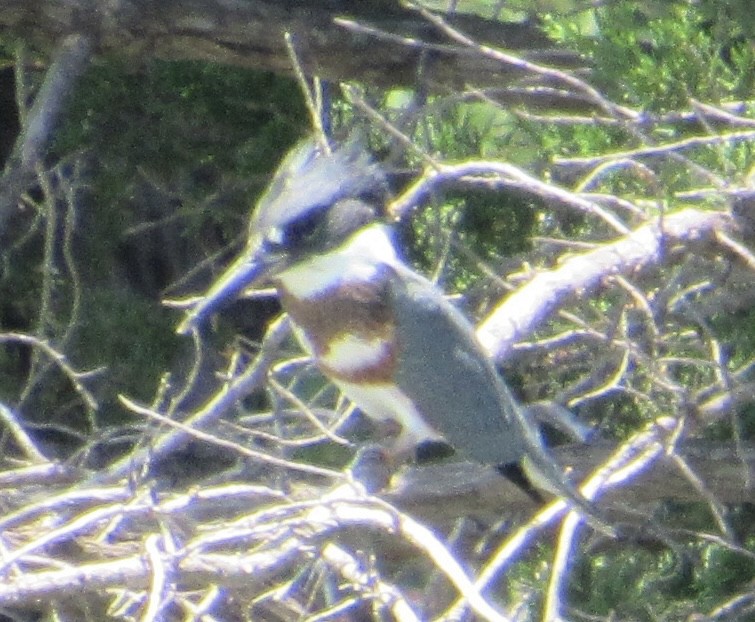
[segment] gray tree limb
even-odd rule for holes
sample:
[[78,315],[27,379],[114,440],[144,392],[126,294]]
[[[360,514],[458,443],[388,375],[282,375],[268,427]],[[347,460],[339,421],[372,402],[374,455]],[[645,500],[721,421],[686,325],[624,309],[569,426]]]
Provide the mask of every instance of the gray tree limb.
[[53,136],[80,76],[88,65],[91,57],[92,47],[90,39],[80,34],[72,34],[66,36],[55,51],[53,60],[15,144],[12,153],[0,179],[0,231],[4,228],[4,224],[16,206],[20,196],[35,179],[36,169],[46,154]]
[[[419,67],[425,85],[448,89],[471,83],[480,86],[500,86],[528,73],[522,67],[506,66],[466,46],[456,44],[416,11],[402,6],[398,1],[373,0],[366,2],[274,0],[40,0],[32,3],[25,0],[0,0],[0,34],[32,42],[44,48],[63,37],[76,34],[93,39],[97,53],[111,53],[136,59],[199,60],[290,73],[291,65],[283,33],[291,33],[304,71],[334,81],[355,80],[384,86],[417,84]],[[511,50],[530,52],[535,61],[571,66],[577,59],[568,53],[550,50],[552,43],[535,26],[526,22],[515,24],[463,14],[447,16],[448,23],[479,42]]]
[[488,351],[498,361],[505,360],[517,341],[530,335],[568,300],[577,295],[584,295],[600,287],[605,278],[619,274],[628,275],[649,266],[659,266],[675,244],[683,244],[687,253],[694,246],[700,247],[715,242],[715,233],[732,227],[732,220],[726,213],[686,209],[667,216],[662,216],[611,242],[603,244],[588,252],[571,257],[552,270],[539,273],[528,283],[515,291],[493,310],[478,327],[477,336]]

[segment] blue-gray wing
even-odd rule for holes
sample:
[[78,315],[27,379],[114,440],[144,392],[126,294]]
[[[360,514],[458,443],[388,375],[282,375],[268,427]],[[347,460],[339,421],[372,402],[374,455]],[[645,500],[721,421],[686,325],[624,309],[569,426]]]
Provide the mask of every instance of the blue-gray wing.
[[536,476],[539,484],[568,500],[609,533],[613,533],[600,514],[565,478],[560,468],[541,443],[535,427],[515,401],[509,390],[476,340],[472,326],[428,281],[403,266],[394,266],[395,278],[390,279],[389,290],[397,324],[398,351],[398,381],[401,388],[414,402],[416,407],[437,430],[461,453],[478,462],[499,465],[523,464],[529,477]]
[[472,325],[430,282],[400,265],[393,267],[396,277],[389,279],[389,290],[395,315],[398,352],[397,380],[400,387],[412,400],[422,415],[460,453],[473,460],[489,464],[518,463],[528,448],[514,409],[518,408],[492,363],[476,340]]

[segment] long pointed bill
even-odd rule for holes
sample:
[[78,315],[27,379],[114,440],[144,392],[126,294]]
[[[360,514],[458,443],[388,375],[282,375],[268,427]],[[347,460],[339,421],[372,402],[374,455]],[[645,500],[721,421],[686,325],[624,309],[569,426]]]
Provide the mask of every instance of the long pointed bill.
[[276,255],[267,255],[258,247],[248,247],[238,259],[231,264],[205,295],[187,314],[177,328],[177,334],[187,334],[219,309],[233,301],[242,291],[260,281],[267,276],[279,265],[281,258]]

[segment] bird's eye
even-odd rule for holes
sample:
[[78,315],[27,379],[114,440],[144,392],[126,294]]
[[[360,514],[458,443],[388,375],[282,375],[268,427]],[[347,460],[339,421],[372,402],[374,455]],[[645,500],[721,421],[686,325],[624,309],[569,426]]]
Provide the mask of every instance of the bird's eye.
[[295,250],[295,249],[306,245],[310,242],[317,232],[322,219],[320,213],[316,212],[309,212],[288,223],[282,228],[277,230],[278,237],[281,241],[280,243],[289,249]]

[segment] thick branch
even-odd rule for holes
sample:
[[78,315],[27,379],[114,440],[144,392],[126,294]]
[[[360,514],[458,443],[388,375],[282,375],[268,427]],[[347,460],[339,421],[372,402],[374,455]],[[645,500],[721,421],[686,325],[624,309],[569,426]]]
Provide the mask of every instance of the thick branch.
[[709,243],[716,232],[731,227],[731,218],[723,213],[687,209],[668,216],[662,216],[611,243],[605,244],[587,253],[570,258],[553,270],[539,273],[528,283],[510,295],[488,315],[478,328],[477,335],[484,347],[500,362],[509,356],[516,342],[530,335],[571,298],[577,295],[585,296],[600,286],[606,278],[616,274],[629,275],[646,267],[660,265],[673,245],[683,243],[688,250],[691,245]]
[[[483,521],[496,522],[502,514],[531,513],[535,508],[532,500],[513,484],[501,478],[494,469],[471,463],[465,462],[407,468],[396,482],[396,488],[388,496],[392,503],[434,525],[449,525],[460,516],[471,515]],[[720,503],[733,504],[743,503],[752,497],[752,492],[747,486],[743,463],[755,471],[755,447],[747,446],[738,460],[734,443],[687,439],[678,449],[681,456]],[[700,494],[686,478],[672,460],[663,458],[656,461],[627,485],[616,490],[616,497],[624,506],[636,508],[669,500],[684,502],[701,501]],[[617,449],[612,441],[602,441],[597,443],[564,445],[551,450],[558,463],[569,466],[573,481],[579,481],[607,459]]]
[[[283,34],[291,33],[304,70],[330,80],[358,80],[384,86],[417,84],[420,65],[423,81],[429,86],[453,87],[471,83],[481,86],[501,86],[528,72],[480,55],[477,51],[455,43],[416,11],[401,6],[398,1],[371,0],[366,2],[251,0],[125,0],[106,2],[99,0],[0,0],[0,31],[45,46],[67,35],[82,34],[96,41],[99,53],[115,53],[120,57],[155,57],[170,60],[194,59],[279,72],[292,71]],[[532,59],[563,66],[576,64],[576,56],[546,53],[552,44],[537,28],[527,23],[510,24],[471,15],[449,15],[448,22],[480,42],[512,50],[533,50]]]
[[91,54],[91,42],[86,37],[74,34],[65,38],[60,46],[55,52],[55,56],[17,140],[12,154],[0,180],[0,230],[15,207],[19,198],[34,178],[37,167],[46,154],[55,131],[80,75],[88,65]]

